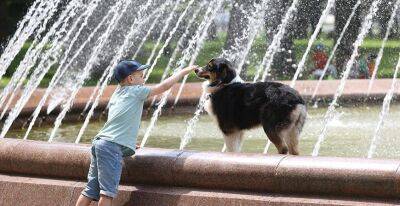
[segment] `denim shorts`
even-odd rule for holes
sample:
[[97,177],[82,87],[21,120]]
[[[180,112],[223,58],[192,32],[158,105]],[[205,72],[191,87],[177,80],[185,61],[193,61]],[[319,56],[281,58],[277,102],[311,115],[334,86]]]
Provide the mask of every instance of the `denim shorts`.
[[94,200],[99,200],[101,194],[110,197],[115,198],[117,194],[120,179],[122,170],[122,156],[121,145],[108,141],[97,138],[93,142],[91,149],[91,162],[88,174],[88,182],[85,188],[82,192],[83,195],[90,198]]

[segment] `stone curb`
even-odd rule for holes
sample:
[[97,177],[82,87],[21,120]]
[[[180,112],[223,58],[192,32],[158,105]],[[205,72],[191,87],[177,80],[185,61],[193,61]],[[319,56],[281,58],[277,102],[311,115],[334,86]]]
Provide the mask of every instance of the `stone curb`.
[[[266,192],[286,194],[326,195],[335,196],[368,197],[392,199],[400,197],[400,175],[398,171],[400,160],[389,160],[350,158],[322,157],[292,156],[230,153],[181,151],[165,149],[145,148],[138,150],[134,157],[125,158],[121,182],[127,184],[160,185],[171,187],[189,187],[222,190],[233,190],[257,192]],[[49,178],[64,178],[74,180],[85,180],[90,161],[89,146],[80,144],[51,143],[34,141],[24,141],[12,139],[1,139],[0,144],[0,173],[7,174],[17,174],[27,176],[35,176]]]

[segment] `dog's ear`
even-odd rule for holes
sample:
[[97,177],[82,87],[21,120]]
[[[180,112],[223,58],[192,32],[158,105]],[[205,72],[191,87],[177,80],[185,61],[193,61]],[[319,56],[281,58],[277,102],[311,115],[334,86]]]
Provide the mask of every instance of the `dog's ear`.
[[226,84],[232,81],[236,76],[235,70],[232,68],[232,64],[228,61],[224,61],[219,65],[220,73],[219,80],[220,78],[221,82]]

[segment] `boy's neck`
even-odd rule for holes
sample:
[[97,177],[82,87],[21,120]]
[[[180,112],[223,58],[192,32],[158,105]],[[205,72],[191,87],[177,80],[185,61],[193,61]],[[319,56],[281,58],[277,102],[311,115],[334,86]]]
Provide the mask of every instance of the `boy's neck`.
[[135,86],[139,85],[139,86],[142,84],[130,84],[126,83],[122,84],[121,83],[118,85],[122,87],[127,86]]

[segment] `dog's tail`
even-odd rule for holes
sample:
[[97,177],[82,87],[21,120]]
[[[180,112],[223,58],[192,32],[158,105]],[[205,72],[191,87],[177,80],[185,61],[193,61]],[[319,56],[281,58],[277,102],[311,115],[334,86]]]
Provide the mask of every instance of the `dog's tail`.
[[297,118],[295,122],[295,128],[298,130],[298,134],[300,134],[302,130],[306,120],[307,114],[306,106],[303,104],[298,104],[295,109],[297,114]]

